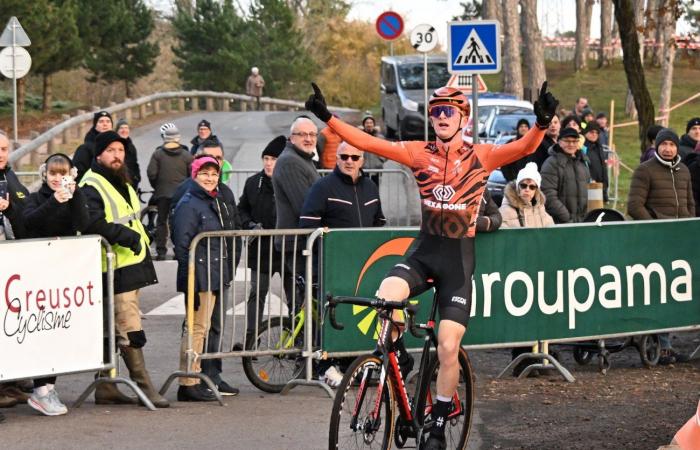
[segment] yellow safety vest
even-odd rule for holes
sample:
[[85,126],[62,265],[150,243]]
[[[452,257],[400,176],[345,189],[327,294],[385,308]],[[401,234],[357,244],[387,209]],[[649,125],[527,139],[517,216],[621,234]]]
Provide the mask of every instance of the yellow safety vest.
[[[107,179],[91,170],[87,170],[78,186],[89,185],[96,189],[102,199],[105,210],[105,220],[109,223],[117,223],[123,225],[140,234],[141,238],[141,252],[135,255],[131,249],[112,243],[112,248],[115,255],[115,269],[137,264],[143,261],[148,250],[148,237],[139,216],[140,206],[138,197],[132,186],[127,184],[130,200],[128,203]],[[102,271],[106,273],[106,254],[103,248],[102,255]]]

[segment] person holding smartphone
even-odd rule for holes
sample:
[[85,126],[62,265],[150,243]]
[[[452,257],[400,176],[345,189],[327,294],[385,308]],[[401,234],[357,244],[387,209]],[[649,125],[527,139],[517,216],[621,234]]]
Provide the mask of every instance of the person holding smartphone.
[[22,219],[22,210],[25,202],[29,194],[27,189],[23,186],[11,168],[8,163],[10,148],[10,143],[7,135],[0,131],[0,240],[13,239],[18,239],[26,237],[26,233]]

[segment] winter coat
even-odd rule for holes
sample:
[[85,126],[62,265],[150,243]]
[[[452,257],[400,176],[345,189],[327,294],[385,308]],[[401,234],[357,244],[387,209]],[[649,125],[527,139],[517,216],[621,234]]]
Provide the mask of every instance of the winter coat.
[[63,203],[59,203],[54,196],[54,191],[44,182],[38,191],[30,194],[23,211],[23,218],[27,233],[27,237],[32,238],[63,236],[73,236],[80,232],[85,231],[89,222],[89,217],[86,200],[82,189],[76,189],[71,199]]
[[693,197],[690,172],[686,166],[682,163],[679,154],[673,162],[664,161],[657,154],[655,158],[639,165],[633,174],[628,199],[628,213],[634,220],[668,219],[695,217],[695,204]]
[[505,188],[503,201],[499,210],[503,220],[502,228],[516,228],[520,227],[533,228],[540,228],[555,225],[552,217],[546,212],[545,205],[546,201],[544,195],[539,188],[529,205],[518,195],[515,182],[509,182]]
[[693,152],[699,141],[696,141],[686,134],[680,138],[680,145],[678,148],[678,152],[682,159],[686,158],[690,154]]
[[316,181],[311,187],[302,207],[299,223],[299,228],[315,228],[319,227],[340,228],[375,227],[383,226],[386,222],[382,212],[377,185],[362,174],[354,182],[350,176],[345,174],[336,166],[332,173]]
[[[112,245],[117,244],[126,247],[130,247],[136,233],[126,226],[112,222],[107,222],[105,218],[105,206],[101,196],[95,188],[89,185],[79,187],[86,199],[89,218],[84,234],[98,234],[102,236]],[[156,272],[149,251],[146,251],[145,259],[139,263],[120,268],[114,271],[114,293],[118,294],[135,290],[158,283]],[[91,168],[94,172],[104,177],[122,196],[128,203],[130,199],[128,185],[93,160]]]
[[599,142],[592,142],[587,140],[585,144],[587,148],[587,151],[586,155],[588,159],[589,165],[588,164],[591,180],[603,183],[603,191],[604,201],[608,202],[608,187],[609,183],[608,178],[608,173],[606,161],[607,160],[605,151]]
[[74,166],[78,172],[76,179],[76,183],[80,181],[85,172],[90,169],[94,158],[95,140],[98,133],[93,126],[86,134],[84,138],[84,143],[79,146],[74,153],[72,160]]
[[528,156],[527,162],[533,162],[537,163],[538,171],[541,171],[542,166],[544,162],[549,156],[549,149],[558,143],[552,138],[548,135],[546,133],[540,144],[534,153]]
[[696,212],[696,216],[700,217],[700,153],[694,152],[688,155],[683,162],[688,168],[691,178],[691,183]]
[[131,178],[131,183],[134,189],[137,191],[141,180],[141,174],[140,167],[138,163],[138,156],[137,151],[134,144],[130,137],[126,139],[127,141],[127,147],[125,150],[125,164],[127,167],[129,174]]
[[29,195],[28,191],[21,183],[12,169],[8,166],[4,169],[0,169],[0,181],[7,181],[7,192],[9,195],[9,207],[0,213],[0,226],[7,226],[7,221],[11,227],[11,231],[5,228],[4,231],[7,238],[12,236],[16,239],[21,239],[27,236],[23,218],[23,209]]
[[342,140],[329,126],[320,131],[317,148],[320,154],[320,167],[323,169],[333,169],[336,165],[336,159],[337,150],[342,141]]
[[201,139],[198,135],[192,138],[190,142],[192,145],[190,149],[190,154],[194,156],[200,149],[204,142],[214,142],[220,146],[223,150],[223,145],[220,140],[216,135],[211,134],[207,139]]
[[490,232],[495,231],[501,227],[502,221],[502,217],[497,205],[491,196],[488,190],[484,190],[476,221],[476,228],[477,232]]
[[543,165],[541,172],[542,178],[541,189],[546,199],[545,205],[547,213],[551,215],[555,223],[573,223],[582,222],[587,211],[588,184],[590,179],[590,174],[585,157],[580,150],[572,156],[567,154],[562,151],[557,143],[550,151],[550,155]]
[[653,158],[656,151],[654,146],[653,145],[649,147],[648,147],[640,157],[640,164],[649,160]]
[[251,74],[248,78],[246,84],[246,91],[247,95],[258,97],[262,96],[263,92],[263,88],[265,84],[265,82],[263,78],[260,74],[254,75]]
[[272,182],[276,200],[276,229],[292,229],[297,228],[302,207],[306,196],[312,184],[320,178],[312,162],[312,155],[300,150],[289,141],[276,163],[272,178]]
[[171,198],[179,185],[190,176],[190,167],[193,157],[188,152],[186,146],[180,145],[175,148],[167,148],[163,146],[158,147],[152,155],[147,170],[147,174],[150,184],[154,188],[153,199],[156,200],[160,198]]
[[[197,234],[208,231],[219,231],[227,229],[231,221],[230,217],[232,213],[219,196],[218,190],[214,197],[195,182],[178,203],[173,214],[173,225],[172,232],[175,256],[178,263],[177,274],[177,291],[187,293],[187,276],[190,244]],[[196,249],[195,260],[195,292],[219,291],[221,285],[231,282],[231,267],[226,239],[215,238],[201,240]]]
[[[364,152],[364,160],[363,169],[383,169],[383,165],[386,159],[372,153],[368,152]],[[369,134],[373,136],[381,139],[385,139],[384,135],[383,135],[375,128]]]
[[[274,229],[276,224],[276,208],[274,191],[271,178],[266,175],[264,171],[260,171],[246,180],[243,191],[238,204],[238,210],[242,225],[242,229]],[[257,238],[248,246],[248,267],[254,270],[258,268],[258,246],[260,246],[260,255],[261,269],[269,268],[270,238]],[[273,256],[275,267],[279,267],[280,258]]]

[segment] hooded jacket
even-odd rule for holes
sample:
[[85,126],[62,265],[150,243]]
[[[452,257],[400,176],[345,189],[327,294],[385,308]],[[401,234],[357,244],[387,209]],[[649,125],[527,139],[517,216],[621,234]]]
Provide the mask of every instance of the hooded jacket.
[[585,145],[587,149],[586,155],[589,163],[589,168],[591,180],[598,182],[603,183],[603,191],[604,201],[608,202],[608,184],[609,186],[608,174],[605,151],[599,141],[593,142],[586,140]]
[[654,158],[639,165],[633,174],[628,199],[628,214],[635,220],[669,219],[695,217],[695,203],[693,198],[690,173],[687,167],[682,163],[679,155],[671,162],[663,160],[656,153]]
[[590,174],[585,157],[580,150],[573,155],[569,155],[563,152],[558,143],[550,149],[550,155],[543,165],[541,171],[542,178],[541,189],[546,199],[545,207],[547,212],[553,219],[555,223],[573,223],[582,222],[587,211],[588,193],[588,185],[590,178]]
[[152,155],[147,170],[147,174],[150,184],[154,188],[153,199],[156,200],[160,198],[172,198],[175,191],[182,182],[189,177],[190,167],[193,157],[187,150],[186,146],[180,145],[178,147],[170,148],[163,146],[158,147]]
[[95,142],[96,136],[99,134],[93,126],[86,134],[84,138],[84,142],[77,148],[73,156],[72,161],[74,166],[78,172],[76,179],[78,183],[82,178],[85,172],[90,169],[94,158]]
[[518,194],[514,181],[507,184],[505,188],[503,201],[499,210],[503,219],[502,228],[516,228],[520,227],[531,228],[540,228],[555,225],[552,217],[546,212],[545,205],[546,201],[541,189],[538,189],[530,204],[526,203]]
[[[276,211],[275,196],[271,178],[267,176],[263,170],[248,178],[245,183],[244,189],[238,204],[238,210],[243,229],[274,229],[276,224]],[[248,246],[248,268],[257,269],[258,265],[258,246],[260,246],[260,254],[261,270],[269,267],[270,238],[257,238]],[[279,267],[280,257],[273,257],[274,269]]]
[[689,155],[694,152],[695,148],[699,142],[692,139],[687,133],[680,138],[680,144],[678,148],[678,152],[682,159],[686,158]]

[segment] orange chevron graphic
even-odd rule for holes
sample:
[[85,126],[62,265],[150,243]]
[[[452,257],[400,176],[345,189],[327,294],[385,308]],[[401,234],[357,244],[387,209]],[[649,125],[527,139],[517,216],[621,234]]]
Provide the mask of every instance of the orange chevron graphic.
[[357,295],[363,277],[366,272],[375,262],[384,257],[389,256],[403,256],[411,245],[415,238],[403,237],[401,238],[396,238],[386,242],[379,246],[366,261],[360,273],[356,286],[355,295]]

